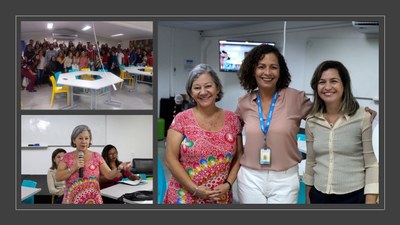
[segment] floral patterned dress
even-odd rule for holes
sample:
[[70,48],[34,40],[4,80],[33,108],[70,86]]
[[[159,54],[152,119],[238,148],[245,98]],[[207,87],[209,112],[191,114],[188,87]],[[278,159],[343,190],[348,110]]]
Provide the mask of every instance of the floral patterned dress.
[[[219,185],[224,183],[229,173],[232,160],[236,152],[236,140],[237,136],[241,131],[241,126],[238,118],[232,111],[224,111],[224,125],[221,130],[214,132],[210,132],[203,129],[199,126],[196,120],[192,109],[188,109],[178,114],[171,123],[170,128],[182,133],[184,137],[180,147],[180,157],[179,161],[193,182],[199,186],[204,185],[212,189]],[[206,199],[202,199],[192,195],[192,193],[188,191],[172,176],[169,180],[168,187],[164,200],[164,204],[211,204],[216,203],[223,204],[232,203],[232,191],[227,192],[219,201],[214,201]]]
[[[65,194],[64,192],[63,204],[102,204],[103,202],[101,195],[100,188],[98,180],[100,175],[100,165],[105,162],[101,155],[96,152],[91,152],[91,156],[88,162],[85,162],[83,173],[83,178],[79,180],[79,170],[75,171],[67,180]],[[70,152],[64,155],[63,161],[67,166],[69,168],[73,167],[76,163],[73,152]]]

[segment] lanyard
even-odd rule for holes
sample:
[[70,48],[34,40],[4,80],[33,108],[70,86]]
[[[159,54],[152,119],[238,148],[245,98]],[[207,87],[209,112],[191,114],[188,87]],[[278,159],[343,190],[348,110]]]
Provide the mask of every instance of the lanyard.
[[264,119],[263,114],[261,101],[259,93],[257,93],[257,100],[260,123],[260,126],[262,131],[264,135],[264,147],[266,147],[266,136],[269,129],[270,123],[272,118],[272,114],[274,109],[278,94],[278,91],[276,90],[272,99],[271,104],[269,110],[268,116],[266,122],[266,124],[264,124]]

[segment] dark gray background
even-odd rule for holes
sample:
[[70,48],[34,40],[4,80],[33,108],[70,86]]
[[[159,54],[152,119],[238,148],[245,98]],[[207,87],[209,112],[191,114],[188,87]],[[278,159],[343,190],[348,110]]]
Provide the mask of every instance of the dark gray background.
[[[269,224],[293,224],[297,223],[318,224],[347,224],[351,223],[364,224],[376,224],[395,219],[397,212],[398,193],[395,189],[398,185],[397,165],[399,160],[398,147],[394,147],[395,133],[394,128],[399,110],[395,108],[397,93],[389,94],[398,79],[398,70],[393,66],[397,64],[398,39],[400,40],[398,32],[398,8],[392,3],[383,5],[383,2],[338,0],[334,1],[309,0],[297,1],[282,0],[278,1],[209,1],[161,1],[157,3],[150,1],[78,1],[74,0],[64,1],[52,1],[11,1],[1,7],[2,43],[3,50],[1,71],[2,85],[1,91],[2,103],[3,139],[1,171],[2,178],[1,193],[1,212],[3,219],[18,224],[25,223],[42,224],[69,224],[74,223],[109,224],[122,223],[137,224],[142,223],[153,224],[157,222],[170,224],[177,223],[183,223],[187,224],[195,222],[211,224],[219,223],[230,224],[254,224],[258,223]],[[198,15],[218,16],[223,15],[252,15],[256,16],[275,15],[279,17],[298,15],[316,16],[341,15],[355,16],[360,15],[381,15],[385,17],[385,38],[384,42],[385,50],[381,60],[385,78],[382,73],[380,78],[381,105],[386,107],[380,110],[380,119],[384,118],[380,143],[383,143],[385,151],[384,165],[385,173],[385,210],[364,209],[360,210],[334,210],[284,209],[276,210],[272,208],[268,210],[225,210],[221,209],[207,210],[206,206],[200,209],[182,210],[171,210],[152,208],[147,210],[129,209],[100,209],[104,207],[95,207],[91,210],[72,207],[68,210],[46,210],[34,208],[26,210],[16,210],[15,187],[16,178],[15,163],[15,153],[17,149],[16,138],[18,117],[16,95],[19,88],[15,81],[16,57],[15,47],[18,43],[15,29],[16,15],[41,15],[45,16],[72,15],[86,16],[91,15],[118,16],[122,15],[131,16],[143,15],[154,16],[155,21],[159,18],[163,18],[167,15],[188,18]],[[30,111],[22,113],[35,114],[51,114],[55,112],[47,111],[35,112]],[[79,111],[79,114],[94,114],[89,111]],[[109,112],[96,112],[96,114],[106,114]],[[155,91],[154,99],[158,99]],[[155,117],[157,110],[155,107],[154,113]],[[75,112],[64,112],[70,114]]]

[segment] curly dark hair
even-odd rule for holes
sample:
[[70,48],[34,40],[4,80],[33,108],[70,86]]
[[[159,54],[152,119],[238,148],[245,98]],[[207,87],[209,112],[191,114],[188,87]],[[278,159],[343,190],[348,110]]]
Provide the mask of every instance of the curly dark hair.
[[261,44],[253,48],[246,56],[242,63],[238,73],[238,77],[241,85],[248,93],[254,91],[258,87],[257,84],[254,73],[259,61],[263,59],[266,54],[275,54],[278,59],[280,70],[280,76],[276,86],[278,90],[288,87],[291,81],[291,76],[285,60],[283,56],[278,49],[274,46],[265,44]]

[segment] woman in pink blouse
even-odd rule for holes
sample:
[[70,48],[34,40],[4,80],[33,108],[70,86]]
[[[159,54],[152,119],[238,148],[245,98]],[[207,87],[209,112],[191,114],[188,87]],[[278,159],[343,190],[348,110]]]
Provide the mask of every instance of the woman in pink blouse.
[[82,70],[82,68],[89,68],[89,59],[86,52],[84,50],[81,54],[81,55],[79,59],[79,70]]
[[118,175],[121,170],[130,170],[129,166],[125,163],[120,164],[118,167],[111,170],[107,165],[102,157],[99,153],[89,150],[92,140],[92,136],[90,128],[85,125],[80,125],[75,127],[71,135],[71,146],[77,149],[64,155],[63,160],[59,163],[56,175],[56,180],[59,181],[66,180],[66,187],[62,204],[102,204],[103,202],[101,195],[99,183],[100,172],[108,179],[112,179]]
[[297,203],[299,184],[298,163],[303,160],[297,147],[297,135],[299,131],[300,121],[305,118],[312,106],[310,99],[306,97],[304,92],[289,87],[291,77],[285,59],[276,47],[270,45],[262,44],[254,48],[246,55],[239,72],[240,85],[249,93],[239,99],[236,112],[244,123],[245,135],[246,139],[242,158],[240,159],[241,167],[238,173],[238,195],[240,203],[253,204],[272,204],[276,203],[291,204]]
[[189,77],[186,86],[186,91],[195,107],[178,113],[172,122],[168,131],[166,142],[166,164],[172,175],[170,179],[164,200],[165,204],[223,204],[232,203],[232,194],[231,189],[232,185],[236,179],[236,175],[239,168],[239,158],[241,154],[241,126],[238,118],[233,112],[224,110],[217,107],[215,103],[221,99],[223,95],[222,86],[216,73],[209,65],[203,64],[199,64],[189,73]]
[[302,159],[297,144],[297,135],[299,131],[301,120],[306,118],[312,106],[310,99],[306,97],[305,92],[290,88],[291,76],[285,60],[283,56],[275,46],[263,44],[252,49],[246,56],[239,71],[240,84],[248,93],[239,99],[236,112],[244,124],[245,135],[245,144],[243,154],[240,160],[241,167],[238,173],[238,195],[240,203],[251,204],[297,204],[300,184],[299,179],[298,164]]

